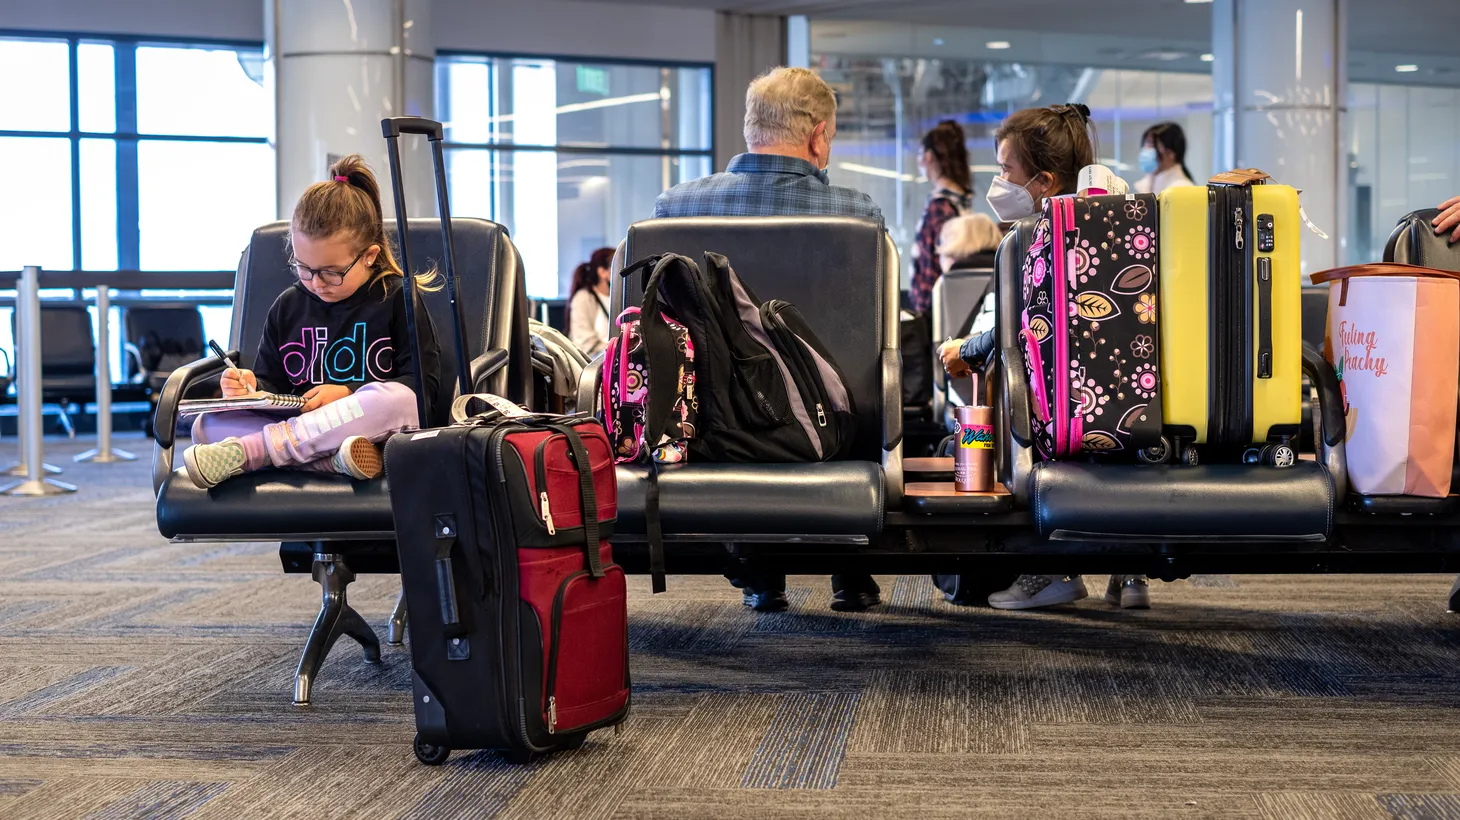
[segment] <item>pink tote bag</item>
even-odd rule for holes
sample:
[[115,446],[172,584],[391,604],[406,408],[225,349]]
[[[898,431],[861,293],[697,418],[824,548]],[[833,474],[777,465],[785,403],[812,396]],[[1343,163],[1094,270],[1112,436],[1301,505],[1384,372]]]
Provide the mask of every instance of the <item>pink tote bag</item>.
[[1415,266],[1384,263],[1337,268],[1312,275],[1315,284],[1329,283],[1328,321],[1325,354],[1338,373],[1345,401],[1347,466],[1351,484],[1357,494],[1443,497],[1449,494],[1456,450],[1457,398],[1460,386],[1460,274]]

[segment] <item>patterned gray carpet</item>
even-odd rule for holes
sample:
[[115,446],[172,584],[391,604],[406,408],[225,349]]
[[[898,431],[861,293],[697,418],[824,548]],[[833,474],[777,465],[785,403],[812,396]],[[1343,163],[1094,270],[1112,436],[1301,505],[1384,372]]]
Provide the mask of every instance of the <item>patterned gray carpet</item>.
[[[155,531],[146,460],[129,465],[72,465],[70,455],[90,442],[48,441],[48,455],[81,490],[72,497],[0,501],[0,818],[543,818],[1144,817],[1380,818],[1460,817],[1460,618],[1443,612],[1448,577],[1203,577],[1153,588],[1153,611],[1120,613],[1093,599],[1049,613],[1006,614],[946,607],[924,577],[881,578],[888,604],[874,615],[832,614],[824,578],[793,578],[789,613],[755,617],[719,578],[671,578],[669,594],[652,597],[645,578],[630,580],[635,711],[622,734],[598,733],[580,750],[524,767],[507,766],[490,753],[458,754],[442,769],[421,767],[412,756],[408,653],[387,647],[383,666],[366,665],[354,644],[340,643],[306,710],[290,706],[291,675],[318,597],[307,577],[281,575],[274,545],[168,545]],[[367,576],[351,588],[352,603],[382,628],[397,588],[394,578]],[[146,442],[133,438],[122,445],[147,454]]]

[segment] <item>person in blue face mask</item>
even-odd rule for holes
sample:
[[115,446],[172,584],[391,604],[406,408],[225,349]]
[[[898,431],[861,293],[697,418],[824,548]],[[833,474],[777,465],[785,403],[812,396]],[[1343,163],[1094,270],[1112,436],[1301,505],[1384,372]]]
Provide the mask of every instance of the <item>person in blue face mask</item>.
[[1137,163],[1145,176],[1133,186],[1137,193],[1159,193],[1168,188],[1194,185],[1193,179],[1185,165],[1186,139],[1180,126],[1172,121],[1153,125],[1144,132]]

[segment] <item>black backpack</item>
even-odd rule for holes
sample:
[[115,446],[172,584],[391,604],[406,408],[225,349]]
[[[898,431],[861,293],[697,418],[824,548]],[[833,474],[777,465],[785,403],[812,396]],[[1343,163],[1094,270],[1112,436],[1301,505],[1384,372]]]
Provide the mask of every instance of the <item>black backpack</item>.
[[693,347],[695,381],[692,396],[697,406],[698,428],[688,442],[690,461],[779,463],[829,461],[846,456],[857,430],[854,404],[839,367],[794,306],[781,300],[763,301],[735,274],[725,256],[706,252],[703,271],[692,259],[674,254],[652,256],[626,267],[622,275],[646,270],[640,316],[648,385],[643,441],[659,442],[679,393],[677,342],[665,316],[687,328]]

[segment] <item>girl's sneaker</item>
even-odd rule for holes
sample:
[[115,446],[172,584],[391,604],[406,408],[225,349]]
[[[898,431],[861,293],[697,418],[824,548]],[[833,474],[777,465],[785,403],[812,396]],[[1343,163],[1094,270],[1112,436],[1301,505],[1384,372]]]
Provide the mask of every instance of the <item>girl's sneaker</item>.
[[193,483],[200,489],[211,489],[227,479],[245,473],[246,454],[242,444],[237,438],[231,437],[215,443],[196,444],[187,448],[183,454],[187,474]]
[[1010,588],[990,595],[988,600],[990,607],[1007,610],[1017,610],[1038,608],[1074,602],[1088,596],[1088,591],[1081,576],[1035,575],[1021,575]]
[[1106,602],[1114,606],[1131,609],[1150,609],[1149,589],[1147,579],[1139,575],[1111,575],[1105,595]]
[[339,449],[331,459],[331,464],[336,472],[358,480],[374,479],[383,473],[383,460],[379,448],[367,438],[360,436],[351,436],[344,440]]

